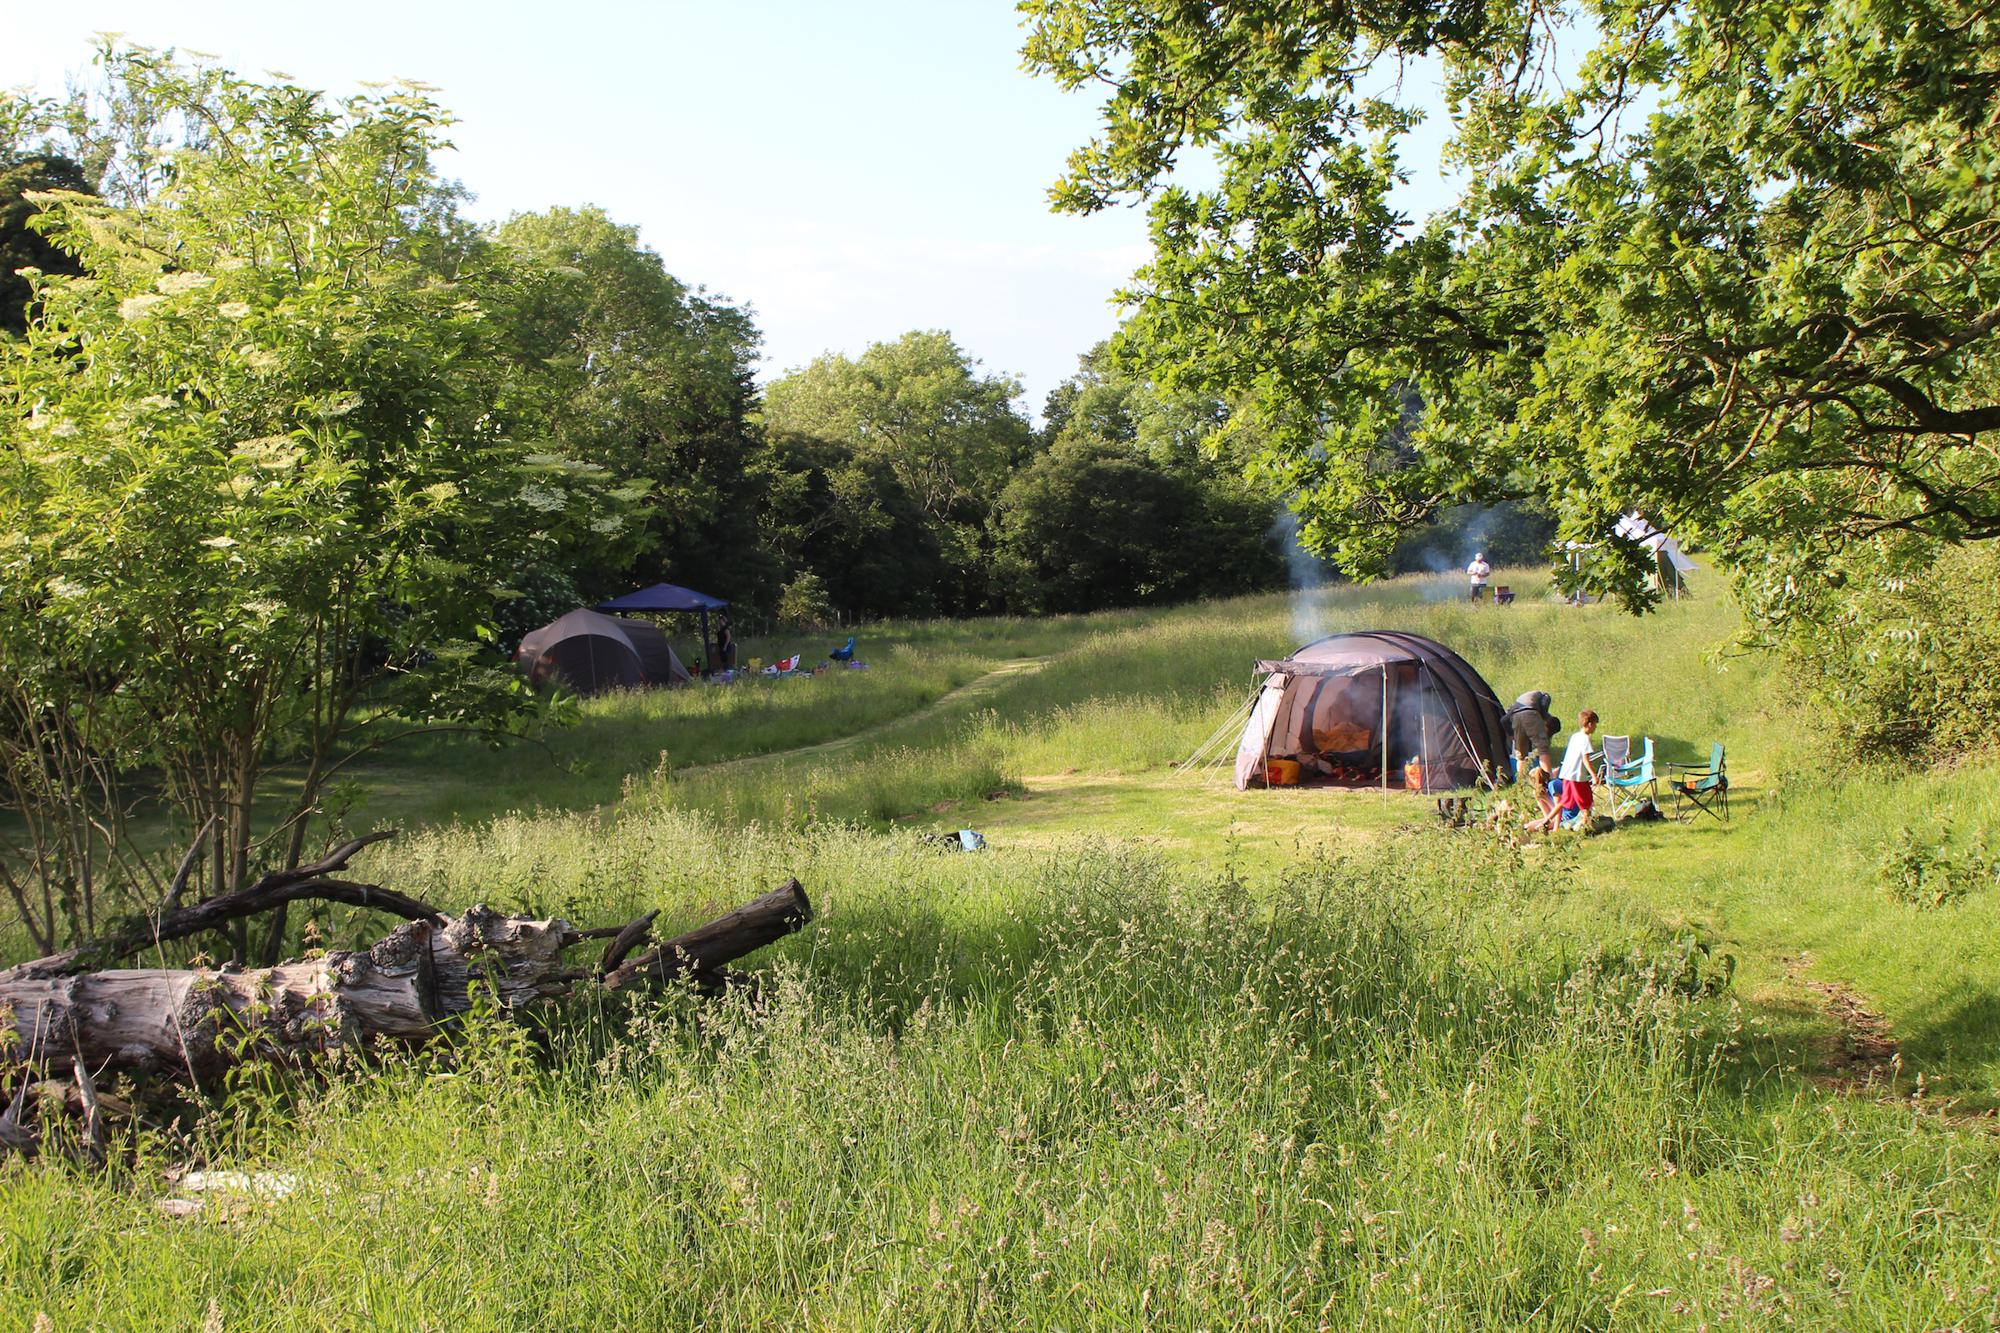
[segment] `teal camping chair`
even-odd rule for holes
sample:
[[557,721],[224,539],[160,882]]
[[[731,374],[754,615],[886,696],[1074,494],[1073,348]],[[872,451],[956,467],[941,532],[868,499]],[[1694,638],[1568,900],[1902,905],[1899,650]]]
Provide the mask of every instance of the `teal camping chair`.
[[1614,798],[1613,816],[1620,819],[1641,812],[1649,802],[1657,809],[1658,798],[1656,766],[1652,737],[1643,738],[1641,754],[1636,760],[1631,757],[1629,737],[1605,736],[1603,744],[1604,779]]
[[1673,773],[1677,818],[1692,819],[1694,811],[1701,811],[1723,820],[1727,820],[1729,783],[1725,771],[1725,745],[1719,741],[1712,746],[1710,761],[1706,767],[1678,764],[1668,765]]

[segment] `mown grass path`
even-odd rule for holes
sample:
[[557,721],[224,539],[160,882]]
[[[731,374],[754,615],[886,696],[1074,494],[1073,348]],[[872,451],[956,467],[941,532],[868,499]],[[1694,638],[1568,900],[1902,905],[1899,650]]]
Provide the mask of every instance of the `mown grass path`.
[[877,722],[847,735],[808,745],[742,756],[706,764],[684,766],[674,771],[677,777],[699,774],[704,776],[790,762],[819,759],[849,751],[871,741],[894,741],[898,733],[920,729],[956,714],[968,717],[1009,683],[1044,669],[1057,654],[1011,660],[904,715]]

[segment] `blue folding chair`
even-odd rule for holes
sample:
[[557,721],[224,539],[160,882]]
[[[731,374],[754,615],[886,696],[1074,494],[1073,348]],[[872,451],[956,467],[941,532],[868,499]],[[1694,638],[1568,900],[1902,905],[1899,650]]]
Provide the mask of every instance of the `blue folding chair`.
[[1643,810],[1648,802],[1656,808],[1658,798],[1656,764],[1652,737],[1643,738],[1641,754],[1635,759],[1630,756],[1630,737],[1606,736],[1603,745],[1604,779],[1613,796],[1613,818],[1622,819]]

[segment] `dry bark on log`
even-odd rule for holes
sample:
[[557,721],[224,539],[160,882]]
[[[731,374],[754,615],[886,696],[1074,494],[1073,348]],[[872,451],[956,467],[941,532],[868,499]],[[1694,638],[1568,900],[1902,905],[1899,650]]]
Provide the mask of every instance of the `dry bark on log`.
[[[107,1069],[187,1075],[202,1083],[240,1060],[280,1054],[309,1054],[343,1044],[383,1039],[421,1041],[437,1033],[440,1022],[469,1009],[476,987],[487,987],[499,1007],[509,1011],[568,992],[592,971],[568,967],[562,951],[586,937],[561,921],[507,917],[482,906],[440,924],[418,919],[399,927],[367,951],[331,951],[323,956],[261,969],[129,969],[54,976],[31,967],[0,974],[0,1020],[10,1015],[15,1032],[14,1059],[53,1072],[71,1071],[80,1059],[99,1076]],[[692,970],[698,987],[711,990],[731,983],[723,965],[801,927],[811,916],[810,906],[796,880],[617,969],[603,984],[614,990],[657,985]]]
[[646,938],[658,913],[656,909],[621,927],[607,946],[599,966],[599,978],[606,977],[620,965],[631,951]]

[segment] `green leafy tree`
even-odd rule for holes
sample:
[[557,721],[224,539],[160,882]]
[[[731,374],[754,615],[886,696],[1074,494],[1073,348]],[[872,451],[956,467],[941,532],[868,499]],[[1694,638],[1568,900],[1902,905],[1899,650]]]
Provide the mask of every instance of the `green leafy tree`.
[[1107,445],[1060,444],[1035,460],[1005,489],[995,516],[999,576],[1008,605],[1030,612],[1076,612],[1111,606],[1177,600],[1187,595],[1194,580],[1188,551],[1200,496],[1181,479],[1128,452]]
[[1167,392],[1147,375],[1143,357],[1118,354],[1110,343],[1100,343],[1079,358],[1078,371],[1046,395],[1041,439],[1049,446],[1063,439],[1088,440],[1119,446],[1168,466],[1203,474],[1218,460],[1230,413],[1223,399]]
[[1101,347],[1081,359],[1080,372],[1051,393],[1043,432],[1049,446],[1006,485],[992,518],[998,587],[1010,608],[1028,611],[1078,611],[1236,593],[1283,583],[1286,570],[1270,534],[1278,503],[1274,493],[1231,472],[1210,447],[1228,413],[1220,402],[1171,397],[1122,367]]
[[1798,696],[1812,699],[1835,724],[1828,730],[1852,749],[1895,755],[1930,754],[1951,763],[2000,741],[2000,680],[1991,667],[2000,656],[2000,543],[1986,542],[1942,547],[1904,533],[1856,547],[1842,560],[1838,582],[1815,582],[1793,600],[1783,631],[1791,683]]
[[0,334],[20,335],[25,331],[31,294],[30,281],[23,269],[60,274],[78,272],[76,262],[29,224],[39,207],[29,194],[61,190],[79,195],[92,192],[81,166],[57,154],[35,153],[11,159],[0,158]]
[[[199,131],[158,161],[140,202],[120,207],[77,194],[41,195],[38,225],[84,272],[35,279],[42,317],[6,355],[0,381],[0,677],[34,686],[14,693],[18,712],[87,720],[94,752],[157,775],[191,831],[214,825],[207,889],[227,892],[263,863],[298,864],[324,785],[368,738],[402,725],[507,726],[537,706],[483,643],[507,572],[580,541],[617,508],[602,492],[606,470],[515,436],[503,411],[514,364],[490,314],[514,277],[469,238],[431,164],[446,118],[423,94],[407,88],[343,100],[128,49],[104,57],[124,103]],[[300,786],[261,805],[271,767],[295,764]],[[282,943],[282,918],[266,938],[267,954]]]
[[935,616],[939,611],[939,592],[952,578],[932,522],[883,457],[860,454],[844,443],[773,431],[755,470],[760,496],[756,522],[763,552],[772,563],[771,578],[787,589],[809,574],[813,581],[806,585],[831,609],[853,616]]
[[765,395],[764,420],[770,430],[841,443],[859,458],[884,462],[927,517],[952,574],[938,596],[941,610],[975,610],[985,595],[982,529],[995,497],[1033,445],[1031,428],[1014,407],[1020,385],[1009,377],[980,375],[976,364],[942,331],[915,331],[893,342],[873,344],[856,359],[830,354],[770,384]]
[[[636,229],[613,222],[600,209],[558,209],[513,217],[497,230],[496,243],[518,264],[517,298],[505,316],[523,370],[515,404],[518,414],[566,455],[604,466],[628,503],[643,500],[642,569],[665,569],[675,580],[737,597],[752,590],[741,554],[754,537],[748,515],[756,500],[747,475],[756,443],[748,421],[754,395],[752,368],[759,336],[746,311],[691,290],[667,272],[659,256],[639,243]],[[611,596],[634,576],[633,549],[620,535],[618,540],[572,553],[569,568],[582,587]]]
[[[1942,544],[2000,536],[2000,382],[1993,355],[2000,318],[1999,14],[1965,0],[1909,5],[1886,0],[1457,5],[1401,0],[1329,6],[1298,0],[1221,7],[1166,0],[1027,0],[1029,64],[1068,86],[1108,85],[1101,135],[1073,155],[1055,203],[1083,213],[1136,197],[1150,200],[1154,257],[1136,276],[1128,340],[1167,387],[1229,399],[1264,471],[1300,498],[1306,539],[1357,572],[1383,568],[1400,531],[1451,505],[1539,497],[1570,538],[1600,543],[1617,513],[1634,507],[1713,548],[1745,581],[1751,610],[1775,624],[1808,584],[1839,576],[1842,551],[1900,532]],[[1452,134],[1448,155],[1467,181],[1454,205],[1419,227],[1392,205],[1402,146],[1421,113],[1384,95],[1392,68],[1416,58],[1443,70]],[[1592,578],[1636,607],[1646,604],[1644,553],[1634,547],[1593,562]],[[1189,151],[1210,154],[1219,178],[1209,190],[1173,184],[1173,167]],[[1388,443],[1404,395],[1415,390],[1424,410],[1405,441]]]

